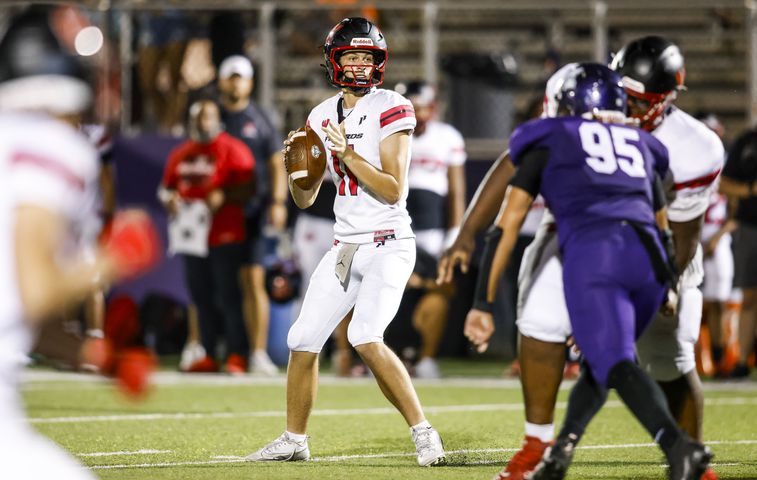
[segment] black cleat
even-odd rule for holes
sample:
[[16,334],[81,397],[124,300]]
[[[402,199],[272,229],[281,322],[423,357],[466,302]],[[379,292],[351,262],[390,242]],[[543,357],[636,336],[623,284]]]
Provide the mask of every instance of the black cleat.
[[530,480],[563,480],[571,463],[578,438],[571,434],[567,438],[563,437],[558,437],[553,445],[546,450],[542,459],[533,471],[527,478]]
[[686,436],[682,436],[673,446],[668,455],[669,468],[668,477],[671,480],[699,480],[707,469],[713,455],[709,448],[693,440]]

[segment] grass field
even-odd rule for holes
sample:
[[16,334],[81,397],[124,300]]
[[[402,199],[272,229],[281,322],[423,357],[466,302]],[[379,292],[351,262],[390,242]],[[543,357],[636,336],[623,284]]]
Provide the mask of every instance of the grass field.
[[[31,371],[23,389],[32,424],[76,456],[103,479],[228,479],[490,479],[518,447],[522,437],[523,416],[519,386],[515,381],[471,376],[437,382],[417,382],[418,391],[430,421],[442,433],[449,456],[449,466],[427,469],[415,466],[414,448],[402,418],[388,405],[372,379],[336,379],[323,375],[315,412],[310,423],[310,446],[314,461],[289,464],[248,464],[240,458],[281,434],[284,426],[284,377],[267,380],[250,378],[236,379],[222,376],[188,377],[167,372],[157,375],[157,386],[145,403],[134,404],[122,399],[109,385],[91,377]],[[617,398],[613,396],[587,432],[568,479],[665,479],[665,467],[660,453]],[[705,435],[716,455],[715,468],[722,479],[757,479],[757,382],[707,385]],[[499,367],[478,366],[471,367],[470,373],[501,371]],[[462,376],[467,368],[454,363],[446,370]],[[559,423],[568,391],[562,389],[558,414]]]

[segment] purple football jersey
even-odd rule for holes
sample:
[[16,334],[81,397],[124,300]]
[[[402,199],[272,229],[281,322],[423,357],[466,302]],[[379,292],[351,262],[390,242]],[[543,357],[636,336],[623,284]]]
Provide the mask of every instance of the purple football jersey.
[[558,117],[530,121],[517,128],[510,139],[510,156],[517,167],[527,152],[536,149],[547,149],[549,155],[541,177],[540,191],[556,218],[561,246],[570,240],[571,234],[579,228],[598,226],[613,220],[625,220],[648,225],[655,224],[652,203],[652,186],[655,171],[663,178],[668,169],[668,155],[666,147],[649,133],[633,127],[599,122],[578,117]]

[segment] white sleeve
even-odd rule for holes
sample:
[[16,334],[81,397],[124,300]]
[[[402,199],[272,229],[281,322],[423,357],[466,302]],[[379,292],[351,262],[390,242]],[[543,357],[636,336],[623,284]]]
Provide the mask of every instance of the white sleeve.
[[25,204],[38,206],[63,215],[70,219],[80,218],[84,210],[91,208],[93,191],[96,184],[98,169],[97,153],[83,138],[72,132],[63,131],[53,128],[48,131],[44,128],[34,133],[36,138],[46,138],[45,142],[35,141],[31,138],[19,138],[9,150],[9,175],[13,202],[17,205]]
[[461,166],[467,161],[467,157],[464,140],[462,136],[458,130],[451,126],[448,133],[449,137],[450,150],[448,158],[448,166]]
[[717,181],[723,166],[725,153],[722,145],[718,140],[717,144],[713,143],[707,151],[701,157],[703,165],[695,177],[681,180],[676,179],[675,187],[675,197],[673,201],[668,207],[668,219],[674,222],[687,222],[695,219],[705,213],[709,205],[710,196],[713,190],[717,188]]
[[397,94],[390,97],[391,101],[384,106],[379,118],[380,124],[380,140],[382,141],[389,136],[399,131],[415,129],[416,123],[415,114],[411,103],[401,95]]

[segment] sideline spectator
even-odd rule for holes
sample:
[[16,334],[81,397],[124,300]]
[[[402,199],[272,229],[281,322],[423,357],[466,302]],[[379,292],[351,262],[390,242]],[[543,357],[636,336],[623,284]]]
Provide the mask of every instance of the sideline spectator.
[[728,159],[721,178],[720,192],[739,202],[735,215],[738,226],[734,235],[734,261],[735,265],[734,286],[742,289],[743,296],[742,311],[739,322],[739,334],[740,354],[739,363],[730,375],[736,378],[747,377],[751,371],[747,361],[754,349],[755,331],[757,324],[757,129],[752,128],[742,133],[734,142],[729,152]]
[[164,133],[176,133],[181,130],[182,116],[186,109],[187,87],[182,83],[181,70],[188,42],[190,28],[186,14],[177,10],[142,12],[139,18],[140,33],[139,38],[140,45],[137,64],[139,81],[144,98],[144,121],[154,124]]
[[172,218],[169,227],[170,249],[183,255],[187,285],[197,310],[202,344],[207,356],[188,367],[191,372],[212,372],[218,369],[215,358],[218,322],[223,321],[228,356],[225,369],[228,373],[237,374],[245,373],[247,364],[248,344],[242,311],[242,299],[238,274],[245,257],[245,225],[242,205],[250,193],[250,180],[255,162],[248,148],[241,142],[222,131],[219,108],[213,101],[203,100],[191,105],[189,127],[191,138],[173,150],[166,166],[159,197]]
[[265,281],[263,229],[267,222],[278,232],[282,232],[286,226],[288,212],[287,207],[288,188],[281,149],[283,141],[279,132],[265,112],[252,102],[251,96],[254,86],[254,69],[249,60],[242,55],[233,55],[222,62],[219,68],[219,82],[221,116],[227,132],[247,145],[257,160],[255,182],[255,193],[245,207],[245,219],[247,231],[247,257],[241,272],[244,300],[244,307],[247,329],[253,348],[250,358],[250,372],[273,376],[279,372],[269,357],[267,351],[268,331],[270,315],[270,305]]

